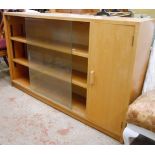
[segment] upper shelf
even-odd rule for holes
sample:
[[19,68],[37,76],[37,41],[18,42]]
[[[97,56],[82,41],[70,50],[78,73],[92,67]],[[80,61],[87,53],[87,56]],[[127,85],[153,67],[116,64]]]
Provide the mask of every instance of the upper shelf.
[[11,40],[23,43],[30,45],[39,47],[44,48],[51,50],[53,50],[61,52],[68,54],[70,54],[69,51],[72,50],[72,55],[80,56],[81,57],[88,58],[88,47],[83,45],[75,44],[69,44],[60,42],[56,41],[58,42],[55,41],[51,43],[52,42],[47,42],[32,40],[26,40],[26,37],[20,36],[14,36],[10,38]]
[[15,58],[14,57],[13,62],[17,63],[21,65],[23,65],[30,68],[31,69],[35,70],[47,75],[51,76],[60,80],[62,80],[68,82],[72,81],[72,84],[76,85],[83,88],[87,89],[87,75],[84,73],[77,71],[73,70],[72,73],[72,77],[69,76],[71,75],[67,73],[66,70],[62,69],[58,67],[46,67],[40,64],[34,63],[28,63],[28,60],[24,58]]

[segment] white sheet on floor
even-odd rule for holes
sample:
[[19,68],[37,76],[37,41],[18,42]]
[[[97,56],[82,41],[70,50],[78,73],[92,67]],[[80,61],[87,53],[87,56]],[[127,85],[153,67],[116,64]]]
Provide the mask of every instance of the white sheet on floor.
[[153,45],[150,56],[148,67],[146,74],[146,75],[143,88],[142,93],[142,94],[151,90],[155,89],[155,41],[154,39]]

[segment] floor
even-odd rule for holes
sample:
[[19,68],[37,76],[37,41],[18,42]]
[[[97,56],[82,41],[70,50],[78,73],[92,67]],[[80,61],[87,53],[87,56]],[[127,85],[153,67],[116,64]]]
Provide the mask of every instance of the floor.
[[104,144],[108,145],[113,144],[113,145],[121,143],[92,128],[70,117],[39,101],[34,98],[11,86],[8,72],[4,63],[0,63],[0,144],[99,144],[103,145]]

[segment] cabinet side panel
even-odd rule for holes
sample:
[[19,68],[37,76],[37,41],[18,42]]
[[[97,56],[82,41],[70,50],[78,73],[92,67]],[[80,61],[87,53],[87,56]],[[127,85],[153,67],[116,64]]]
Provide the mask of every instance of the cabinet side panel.
[[[89,61],[88,66],[89,74],[88,91],[87,98],[88,96],[87,105],[87,116],[90,120],[106,130],[116,135],[121,136],[121,130],[122,122],[125,116],[126,108],[128,104],[130,95],[130,91],[131,81],[132,76],[133,62],[135,54],[133,51],[132,39],[134,34],[134,27],[125,25],[105,24],[101,22],[91,22],[90,40]],[[92,81],[91,73],[95,72],[94,73],[94,80]]]
[[[7,53],[9,62],[9,66],[11,79],[12,80],[18,77],[20,73],[18,73],[13,62],[13,58],[15,57],[15,49],[16,50],[18,49],[19,51],[19,45],[17,48],[17,44],[16,44],[12,41],[10,37],[14,35],[21,35],[21,33],[25,20],[25,18],[20,17],[8,16],[4,15],[4,20],[5,34],[7,46]],[[22,54],[20,53],[18,53],[18,54]],[[16,52],[17,54],[17,50]]]
[[135,40],[136,44],[136,47],[135,52],[136,52],[134,68],[133,73],[131,93],[130,101],[131,103],[141,94],[145,77],[146,71],[147,69],[150,52],[150,49],[152,41],[154,30],[154,22],[152,21],[147,21],[142,23],[138,26],[137,27],[137,36],[134,37],[138,39]]

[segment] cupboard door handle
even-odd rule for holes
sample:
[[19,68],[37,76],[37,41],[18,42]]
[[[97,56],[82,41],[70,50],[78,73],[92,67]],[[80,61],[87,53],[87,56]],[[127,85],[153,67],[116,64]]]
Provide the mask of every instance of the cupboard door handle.
[[89,76],[90,80],[89,78],[90,84],[91,85],[95,84],[94,83],[94,74],[95,74],[94,70],[91,70],[90,73],[90,78]]

